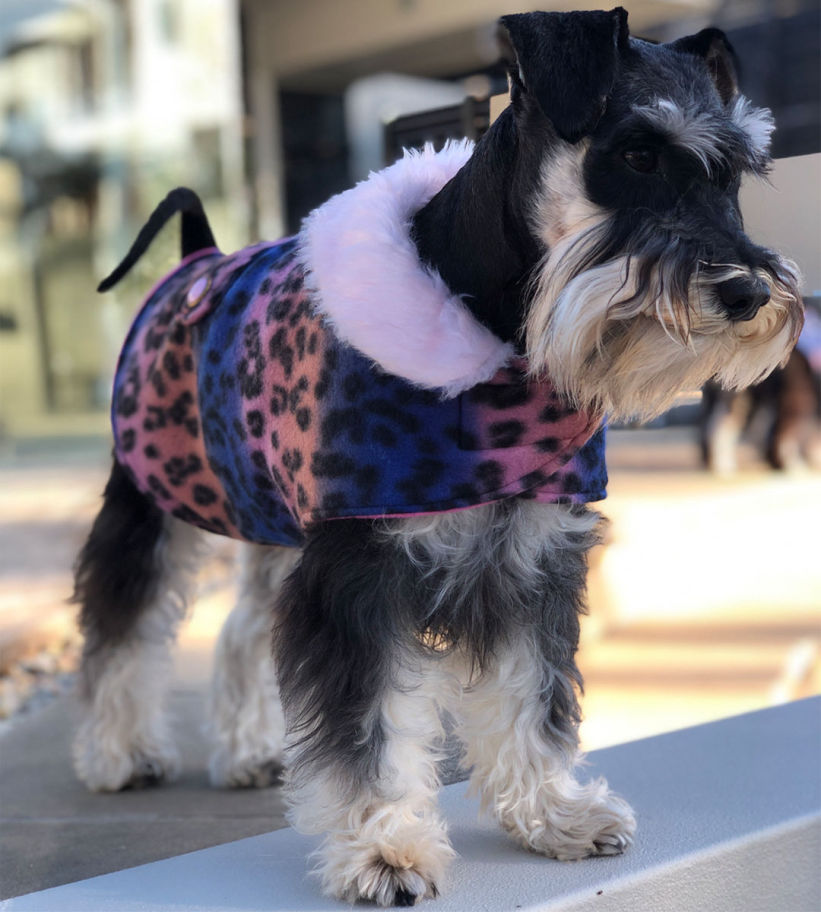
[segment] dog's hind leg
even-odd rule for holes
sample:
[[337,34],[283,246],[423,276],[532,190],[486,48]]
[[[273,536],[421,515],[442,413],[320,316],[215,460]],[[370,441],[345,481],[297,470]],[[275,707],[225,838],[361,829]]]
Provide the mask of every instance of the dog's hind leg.
[[79,778],[92,790],[111,791],[174,777],[180,764],[164,713],[163,696],[171,669],[170,649],[186,607],[186,594],[197,559],[199,531],[162,513],[133,484],[125,471],[116,462],[104,494],[104,503],[76,565],[74,599],[81,604],[80,622],[85,638],[80,678],[85,715],[74,742],[74,767]]
[[[549,519],[540,532],[545,547],[540,559],[527,565],[519,560],[497,569],[501,577],[513,581],[507,608],[514,620],[500,636],[491,661],[467,683],[459,711],[458,733],[466,746],[465,766],[473,768],[472,785],[505,829],[521,845],[551,857],[567,860],[593,855],[621,853],[631,841],[636,826],[630,806],[610,792],[604,779],[580,784],[573,771],[578,758],[577,731],[580,715],[576,691],[581,679],[574,660],[578,635],[577,613],[583,606],[587,550],[595,539],[592,525],[596,514],[559,507],[534,507]],[[528,573],[542,594],[529,609],[515,610],[516,594]],[[511,541],[533,533],[531,523],[512,524],[509,533]]]
[[275,631],[275,654],[288,729],[286,788],[293,823],[302,832],[326,834],[314,860],[325,892],[351,902],[364,898],[382,905],[413,905],[418,899],[435,895],[453,853],[436,805],[438,742],[443,733],[436,705],[446,684],[439,670],[439,657],[417,637],[418,573],[406,556],[366,522],[339,520],[324,525],[310,534],[300,563],[284,584]]
[[282,769],[285,729],[272,653],[273,607],[280,586],[299,558],[299,549],[246,544],[242,546],[240,592],[237,604],[226,621],[217,644],[210,702],[210,717],[215,746],[210,763],[211,780],[216,786],[263,787],[278,782]]

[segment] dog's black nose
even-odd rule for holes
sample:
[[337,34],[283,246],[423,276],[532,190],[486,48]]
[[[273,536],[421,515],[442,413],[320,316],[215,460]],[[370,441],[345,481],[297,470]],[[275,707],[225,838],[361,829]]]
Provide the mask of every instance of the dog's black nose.
[[722,303],[731,321],[748,321],[755,317],[759,309],[770,300],[770,291],[766,282],[759,278],[746,276],[733,278],[719,284],[718,291]]

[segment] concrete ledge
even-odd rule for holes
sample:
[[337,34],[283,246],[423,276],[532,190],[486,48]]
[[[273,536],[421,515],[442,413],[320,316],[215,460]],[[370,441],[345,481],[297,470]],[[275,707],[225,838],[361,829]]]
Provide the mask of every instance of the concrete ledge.
[[[513,846],[493,824],[477,820],[477,802],[466,797],[463,783],[444,788],[441,801],[458,855],[442,897],[423,906],[438,912],[499,912],[518,909],[534,912],[705,912],[817,912],[821,905],[818,863],[821,846],[821,755],[821,699],[815,698],[596,752],[590,756],[590,775],[602,774],[635,806],[640,828],[636,843],[624,856],[564,864],[525,853]],[[283,830],[1,902],[1,912],[216,912],[266,910],[316,912],[352,908],[319,896],[314,882],[306,874],[306,857],[317,841]]]

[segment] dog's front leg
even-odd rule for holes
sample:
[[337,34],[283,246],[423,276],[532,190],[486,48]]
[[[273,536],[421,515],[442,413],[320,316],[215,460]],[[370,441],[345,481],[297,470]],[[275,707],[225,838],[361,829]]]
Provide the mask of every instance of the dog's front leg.
[[461,711],[461,736],[466,746],[466,766],[473,766],[472,785],[481,795],[484,807],[492,811],[506,831],[518,842],[529,849],[565,861],[593,855],[619,854],[630,844],[635,828],[633,813],[626,802],[611,792],[603,779],[580,784],[573,771],[578,758],[576,727],[579,714],[574,692],[574,676],[552,661],[540,646],[545,631],[521,629],[498,657],[498,661],[465,691]]
[[353,759],[359,745],[351,744],[349,750],[334,758],[309,758],[318,745],[309,741],[294,753],[288,779],[292,823],[301,831],[326,834],[316,855],[314,872],[320,876],[325,892],[351,902],[364,898],[385,906],[412,906],[420,899],[437,895],[447,866],[453,855],[436,803],[438,780],[432,742],[440,728],[431,692],[420,684],[420,668],[408,661],[382,695],[365,725],[371,728],[354,737],[366,738],[373,755],[367,763],[372,772],[357,768],[364,758]]
[[416,574],[406,557],[362,522],[336,521],[311,534],[301,561],[282,588],[275,634],[275,654],[288,730],[286,789],[293,823],[299,831],[326,835],[314,859],[325,892],[351,902],[364,898],[384,905],[412,906],[419,898],[435,896],[452,852],[436,804],[438,781],[435,744],[442,736],[436,702],[443,689],[437,656],[420,643],[413,626]]

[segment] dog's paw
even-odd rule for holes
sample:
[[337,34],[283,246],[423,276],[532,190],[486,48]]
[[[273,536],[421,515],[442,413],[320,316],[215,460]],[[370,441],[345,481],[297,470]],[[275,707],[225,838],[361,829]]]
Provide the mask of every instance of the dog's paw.
[[602,781],[578,789],[572,797],[555,798],[544,814],[527,820],[517,817],[513,817],[503,820],[503,824],[513,837],[528,849],[562,861],[577,860],[592,856],[608,856],[622,854],[632,842],[637,827],[633,811],[625,801],[608,790]]
[[402,867],[388,863],[383,857],[377,856],[359,870],[356,879],[345,885],[342,897],[352,903],[360,899],[373,901],[382,906],[412,907],[420,900],[427,897],[435,897],[438,891],[435,883],[424,873],[412,866]]
[[214,757],[210,765],[210,777],[212,785],[216,787],[239,788],[265,788],[282,784],[284,767],[281,758],[275,757],[263,760],[256,759],[228,764],[221,762],[219,758]]
[[111,792],[155,786],[165,781],[173,780],[178,775],[180,766],[179,756],[174,752],[169,751],[161,755],[149,755],[138,750],[128,752],[108,751],[103,755],[84,752],[75,747],[74,758],[74,766],[77,776],[91,791],[102,792]]
[[612,832],[603,832],[597,835],[593,842],[594,851],[589,854],[594,855],[618,855],[623,853],[629,846],[632,842],[633,836],[635,832],[635,824],[630,828],[625,828],[621,823],[614,827]]
[[632,843],[636,828],[636,821],[631,808],[624,800],[608,792],[604,800],[591,808],[586,816],[579,820],[575,829],[570,831],[571,838],[567,844],[557,846],[560,852],[554,856],[562,860],[571,860],[582,857],[618,855],[623,853]]
[[73,745],[73,761],[76,775],[91,791],[110,792],[156,785],[163,781],[175,779],[180,769],[180,758],[174,746],[165,739],[157,739],[150,744],[133,745],[126,737],[104,736],[99,725],[89,722],[82,726]]
[[160,758],[147,756],[137,751],[130,759],[131,770],[126,780],[115,790],[123,790],[149,788],[160,784],[177,776],[179,768],[179,759],[176,755]]
[[[209,762],[210,783],[216,787],[239,788],[264,788],[281,784],[284,768],[285,723],[276,696],[264,682],[259,685],[261,699],[248,699],[245,706],[237,704],[237,695],[253,691],[249,682],[239,683],[224,673],[216,680],[211,706],[210,736],[213,746]],[[229,696],[216,686],[221,680]],[[239,664],[239,660],[232,662],[232,668]]]
[[423,899],[437,896],[447,865],[455,854],[447,839],[443,827],[417,824],[404,833],[396,833],[371,842],[360,834],[335,835],[328,838],[317,853],[315,872],[321,877],[324,893],[352,903],[361,900],[374,902],[381,906],[411,907]]

